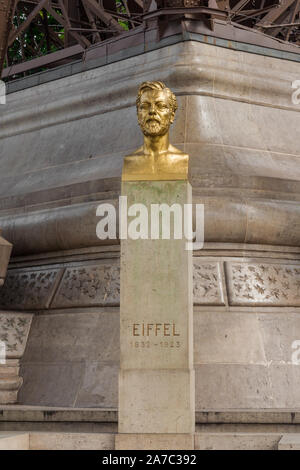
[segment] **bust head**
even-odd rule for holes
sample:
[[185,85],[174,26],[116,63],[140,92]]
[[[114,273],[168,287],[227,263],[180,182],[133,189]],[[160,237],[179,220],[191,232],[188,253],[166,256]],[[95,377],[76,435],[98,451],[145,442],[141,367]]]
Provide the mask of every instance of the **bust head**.
[[175,113],[178,107],[176,98],[172,91],[163,83],[159,81],[154,81],[152,82],[144,82],[140,85],[136,101],[138,120],[140,126],[145,136],[155,137],[165,135],[169,130],[170,125],[173,123],[175,117]]

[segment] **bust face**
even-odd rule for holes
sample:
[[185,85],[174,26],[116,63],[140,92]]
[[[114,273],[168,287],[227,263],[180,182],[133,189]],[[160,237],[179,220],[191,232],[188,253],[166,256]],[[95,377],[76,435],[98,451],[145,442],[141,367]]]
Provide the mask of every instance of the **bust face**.
[[153,137],[165,135],[168,131],[171,124],[174,120],[174,112],[171,107],[168,92],[165,90],[147,90],[142,94],[137,112],[138,114],[138,121],[144,135]]

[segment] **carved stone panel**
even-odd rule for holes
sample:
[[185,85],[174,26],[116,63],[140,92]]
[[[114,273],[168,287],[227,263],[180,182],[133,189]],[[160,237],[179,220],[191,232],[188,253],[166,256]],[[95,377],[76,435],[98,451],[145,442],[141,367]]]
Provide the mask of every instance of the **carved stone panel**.
[[[115,306],[120,304],[120,268],[116,265],[98,265],[83,266],[68,268],[63,277],[56,295],[51,305],[51,308],[60,308],[97,305],[102,306]],[[194,303],[200,305],[224,305],[224,300],[220,269],[219,263],[209,263],[196,260],[194,263]]]
[[31,314],[26,314],[7,312],[0,311],[0,340],[1,344],[5,343],[6,357],[9,358],[21,358],[24,352],[30,328],[33,315]]
[[280,306],[300,306],[300,265],[273,264],[261,263],[257,264],[251,263],[246,263],[228,262],[226,265],[226,270],[229,299],[230,305],[237,305],[241,306],[245,305]]
[[10,312],[0,311],[0,404],[9,404],[16,403],[17,401],[18,392],[22,384],[23,380],[19,375],[19,362],[24,353],[29,332],[33,315],[31,314],[24,314],[17,312]]
[[103,265],[99,264],[97,265],[79,266],[66,269],[65,273],[51,307],[51,308],[94,305],[105,306],[112,306],[119,305],[120,301],[120,268],[116,265]]
[[26,270],[24,269],[8,271],[4,285],[0,290],[0,307],[7,309],[30,310],[48,308],[63,271],[61,268],[53,269],[55,268],[45,269],[33,270]]
[[200,258],[199,260],[195,259],[194,262],[193,281],[194,303],[196,305],[225,305],[224,300],[220,267],[220,263],[208,262],[203,262]]

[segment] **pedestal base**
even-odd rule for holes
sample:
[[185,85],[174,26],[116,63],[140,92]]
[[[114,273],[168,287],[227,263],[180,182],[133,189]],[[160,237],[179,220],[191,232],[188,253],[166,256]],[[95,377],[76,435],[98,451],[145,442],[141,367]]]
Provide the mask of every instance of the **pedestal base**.
[[144,435],[155,435],[158,430],[161,435],[176,434],[184,435],[193,434],[195,427],[195,398],[194,391],[195,387],[194,374],[194,370],[184,369],[177,369],[172,369],[155,370],[145,369],[147,370],[133,369],[120,371],[119,378],[119,432],[122,434],[133,434],[140,433]]
[[[184,229],[185,206],[192,202],[191,185],[186,181],[139,181],[122,183],[122,194],[127,197],[128,208],[137,207],[144,209],[148,223],[151,227],[151,237],[145,239],[132,237],[122,240],[121,249],[120,341],[119,406],[119,431],[123,439],[129,439],[132,444],[124,443],[125,447],[134,449],[139,444],[143,449],[152,448],[191,448],[191,443],[186,444],[187,436],[192,436],[195,430],[195,388],[193,364],[192,259],[192,252],[187,250]],[[153,215],[155,207],[164,213],[156,219]],[[169,238],[164,234],[162,227],[170,229]],[[184,440],[177,445],[178,436],[184,436]],[[176,213],[171,216],[171,206]],[[129,217],[128,226],[133,223]]]
[[194,434],[117,434],[115,437],[115,450],[194,450]]
[[5,364],[0,364],[0,404],[12,404],[17,403],[18,392],[22,384],[23,380],[19,375],[19,360],[8,359]]

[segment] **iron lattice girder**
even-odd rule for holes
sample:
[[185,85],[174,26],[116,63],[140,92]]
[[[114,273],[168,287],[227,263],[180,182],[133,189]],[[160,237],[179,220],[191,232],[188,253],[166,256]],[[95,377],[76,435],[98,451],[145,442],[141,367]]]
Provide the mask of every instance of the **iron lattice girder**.
[[0,71],[2,70],[5,57],[7,49],[9,32],[11,28],[13,13],[14,12],[15,0],[0,0]]
[[282,1],[281,5],[276,8],[274,8],[261,20],[256,24],[256,27],[261,27],[265,25],[269,25],[273,23],[279,18],[280,18],[283,13],[287,11],[287,9],[296,1],[294,0],[282,0]]
[[[131,29],[142,23],[142,14],[149,10],[152,0],[119,0],[125,8],[123,15],[116,10],[116,0],[78,0],[78,4],[82,5],[82,10],[85,14],[85,26],[81,25],[74,30],[66,5],[74,0],[19,0],[19,4],[33,5],[33,9],[23,24],[10,35],[10,46],[15,38],[25,30],[38,14],[41,9],[45,7],[50,14],[54,17],[77,42],[84,47],[89,47],[91,43],[87,38],[88,33],[93,33],[93,43],[103,40],[99,33],[105,32],[114,34],[121,34],[124,30],[118,20],[128,21]],[[300,7],[298,0],[252,0],[254,7],[250,10],[245,9],[251,0],[225,0],[217,0],[216,5],[226,5],[226,10],[230,18],[245,23],[248,19],[252,20],[249,26],[265,32],[273,36],[277,35],[282,29],[286,28],[286,24],[278,25],[278,30],[268,31],[271,25],[275,25],[277,20],[286,18],[289,14],[290,7],[294,4],[294,11],[291,17],[290,26],[294,26],[294,20],[299,11]],[[155,0],[159,8],[163,9],[199,7],[211,6],[209,0]],[[99,28],[95,23],[99,19],[103,25]],[[59,9],[61,14],[56,13]]]
[[[16,38],[22,51],[23,60],[27,59],[28,53],[31,60],[41,55],[41,45],[37,47],[36,55],[31,43],[24,48],[24,35],[33,25],[44,37],[41,41],[46,41],[48,52],[52,46],[56,48],[78,45],[85,49],[95,44],[123,33],[124,29],[121,23],[126,22],[128,29],[133,29],[141,25],[147,28],[148,21],[157,21],[162,32],[167,22],[182,16],[188,15],[190,19],[204,18],[209,19],[212,30],[215,19],[229,22],[242,24],[246,28],[251,28],[280,39],[300,44],[299,20],[300,0],[155,0],[159,10],[155,10],[155,3],[151,0],[0,0],[0,10],[6,7],[5,15],[1,15],[0,34],[2,51],[1,59],[3,64],[8,33],[8,25],[11,21],[14,3],[17,3],[17,14],[22,16],[21,22],[15,20],[16,27],[12,25],[8,42],[9,46],[13,45]],[[49,28],[46,11],[54,20]],[[14,58],[10,56],[11,64],[15,63]],[[59,35],[64,30],[64,40]],[[3,21],[7,27],[2,26]]]

